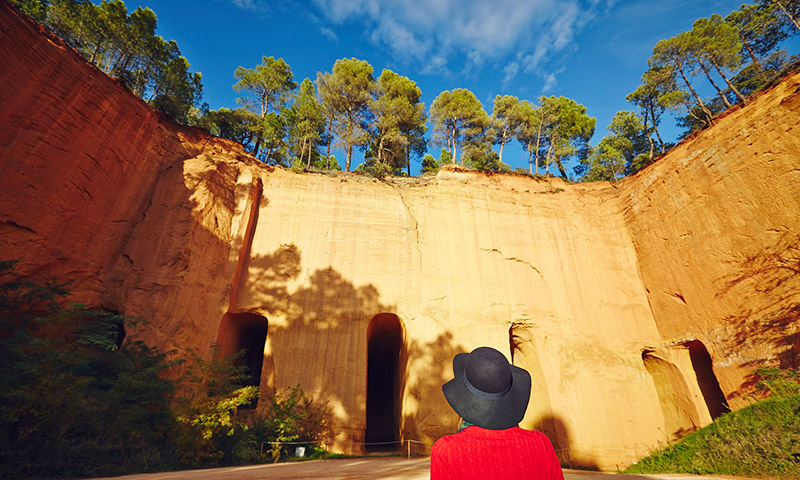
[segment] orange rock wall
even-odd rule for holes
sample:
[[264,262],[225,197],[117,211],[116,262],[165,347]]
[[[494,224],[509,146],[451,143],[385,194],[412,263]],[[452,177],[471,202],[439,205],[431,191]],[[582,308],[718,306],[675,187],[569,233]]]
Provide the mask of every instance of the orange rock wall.
[[161,348],[193,348],[204,351],[217,340],[227,352],[236,349],[260,320],[266,327],[261,385],[264,392],[297,385],[331,406],[337,431],[335,449],[361,452],[367,424],[369,338],[387,322],[400,322],[402,336],[394,388],[399,437],[430,443],[458,426],[439,389],[450,376],[452,355],[483,345],[495,346],[533,374],[533,393],[523,426],[547,432],[565,463],[612,469],[629,464],[682,431],[706,424],[713,415],[715,375],[732,408],[744,404],[738,395],[753,365],[771,361],[789,364],[796,361],[797,280],[785,266],[797,261],[800,208],[798,139],[791,131],[799,120],[798,75],[720,121],[718,126],[679,146],[650,168],[618,184],[565,185],[562,181],[444,171],[433,177],[381,181],[352,175],[298,174],[257,164],[234,143],[175,126],[0,0],[0,249],[4,258],[19,258],[22,274],[71,280],[74,299],[148,319],[150,323],[135,333]]
[[795,74],[748,105],[719,119],[716,126],[677,146],[662,160],[622,183],[619,196],[625,204],[624,216],[635,245],[643,279],[657,326],[665,344],[698,338],[706,345],[714,360],[714,369],[733,407],[745,404],[740,389],[750,371],[768,360],[787,368],[800,366],[800,343],[798,336],[800,277],[800,144],[800,75]]

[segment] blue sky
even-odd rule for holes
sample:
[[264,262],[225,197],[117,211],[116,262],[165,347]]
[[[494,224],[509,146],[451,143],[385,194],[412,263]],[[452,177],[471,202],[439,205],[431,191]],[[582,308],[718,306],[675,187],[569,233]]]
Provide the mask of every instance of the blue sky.
[[[143,0],[139,3],[127,2],[129,12],[139,5],[153,9],[158,17],[158,35],[177,41],[183,55],[203,75],[204,99],[212,109],[237,107],[233,73],[238,66],[253,68],[265,55],[283,59],[289,64],[298,83],[307,77],[314,80],[319,71],[330,71],[336,59],[354,57],[366,60],[374,67],[376,78],[385,67],[418,82],[427,107],[441,91],[464,87],[475,93],[489,114],[495,96],[509,94],[534,101],[541,95],[567,96],[586,106],[589,115],[598,118],[593,145],[599,141],[615,112],[633,108],[624,97],[637,87],[656,42],[690,29],[695,19],[717,13],[725,16],[745,0],[501,0],[309,0],[304,2],[292,0]],[[504,161],[513,167],[527,168],[527,157],[516,144],[505,149]],[[666,115],[662,123],[666,139],[674,140],[679,133],[672,116]],[[412,175],[419,171],[419,159],[412,160]],[[354,156],[354,166],[361,162],[364,156],[358,151]],[[436,158],[441,147],[429,147]],[[789,53],[798,52],[795,39]],[[697,78],[697,84],[705,88],[704,80]],[[341,151],[336,156],[343,162]]]

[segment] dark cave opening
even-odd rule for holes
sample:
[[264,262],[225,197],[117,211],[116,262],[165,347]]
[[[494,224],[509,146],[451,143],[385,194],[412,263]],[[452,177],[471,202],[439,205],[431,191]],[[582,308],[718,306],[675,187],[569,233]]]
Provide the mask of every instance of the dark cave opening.
[[[260,386],[265,346],[268,329],[268,320],[264,317],[254,313],[245,312],[241,313],[229,313],[224,316],[218,334],[218,342],[221,356],[235,355],[234,366],[246,366],[248,377],[241,382],[240,386]],[[257,406],[258,399],[256,398],[249,404],[240,408],[253,408]]]
[[379,314],[371,319],[367,333],[367,385],[365,447],[367,451],[390,451],[399,449],[401,400],[405,373],[406,352],[403,340],[403,329],[398,317],[393,314]]
[[712,419],[715,419],[724,414],[730,412],[730,408],[716,376],[713,370],[713,363],[709,353],[703,343],[697,340],[693,340],[683,344],[689,351],[692,365],[696,375],[699,387],[702,393]]

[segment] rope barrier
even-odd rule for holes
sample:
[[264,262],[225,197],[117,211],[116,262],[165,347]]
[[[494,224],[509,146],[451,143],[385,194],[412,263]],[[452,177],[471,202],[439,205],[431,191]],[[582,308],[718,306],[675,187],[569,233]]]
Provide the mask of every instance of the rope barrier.
[[[413,439],[404,439],[406,440],[401,440],[382,442],[356,442],[366,446],[373,446],[399,444],[401,446],[405,443],[407,446],[407,456],[410,460],[411,443],[425,445],[425,443],[421,441]],[[289,442],[261,442],[262,450],[263,455],[263,448],[264,444],[273,446],[278,445],[323,445],[325,442],[305,441],[293,441]],[[352,439],[347,439],[351,442],[352,442]]]

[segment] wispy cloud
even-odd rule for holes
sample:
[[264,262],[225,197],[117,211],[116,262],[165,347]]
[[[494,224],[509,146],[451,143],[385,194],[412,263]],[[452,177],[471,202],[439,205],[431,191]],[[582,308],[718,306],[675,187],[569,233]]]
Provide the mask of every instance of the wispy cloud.
[[399,60],[409,62],[434,62],[439,66],[448,66],[458,61],[468,61],[473,68],[489,62],[504,62],[504,83],[509,84],[519,72],[535,73],[540,65],[570,47],[579,33],[596,14],[611,7],[616,0],[414,0],[408,1],[386,0],[313,0],[319,14],[333,24],[348,23],[349,28],[360,28],[371,42],[388,50]]
[[266,1],[262,0],[217,0],[222,1],[243,9],[253,11],[262,11],[266,10],[267,5]]

